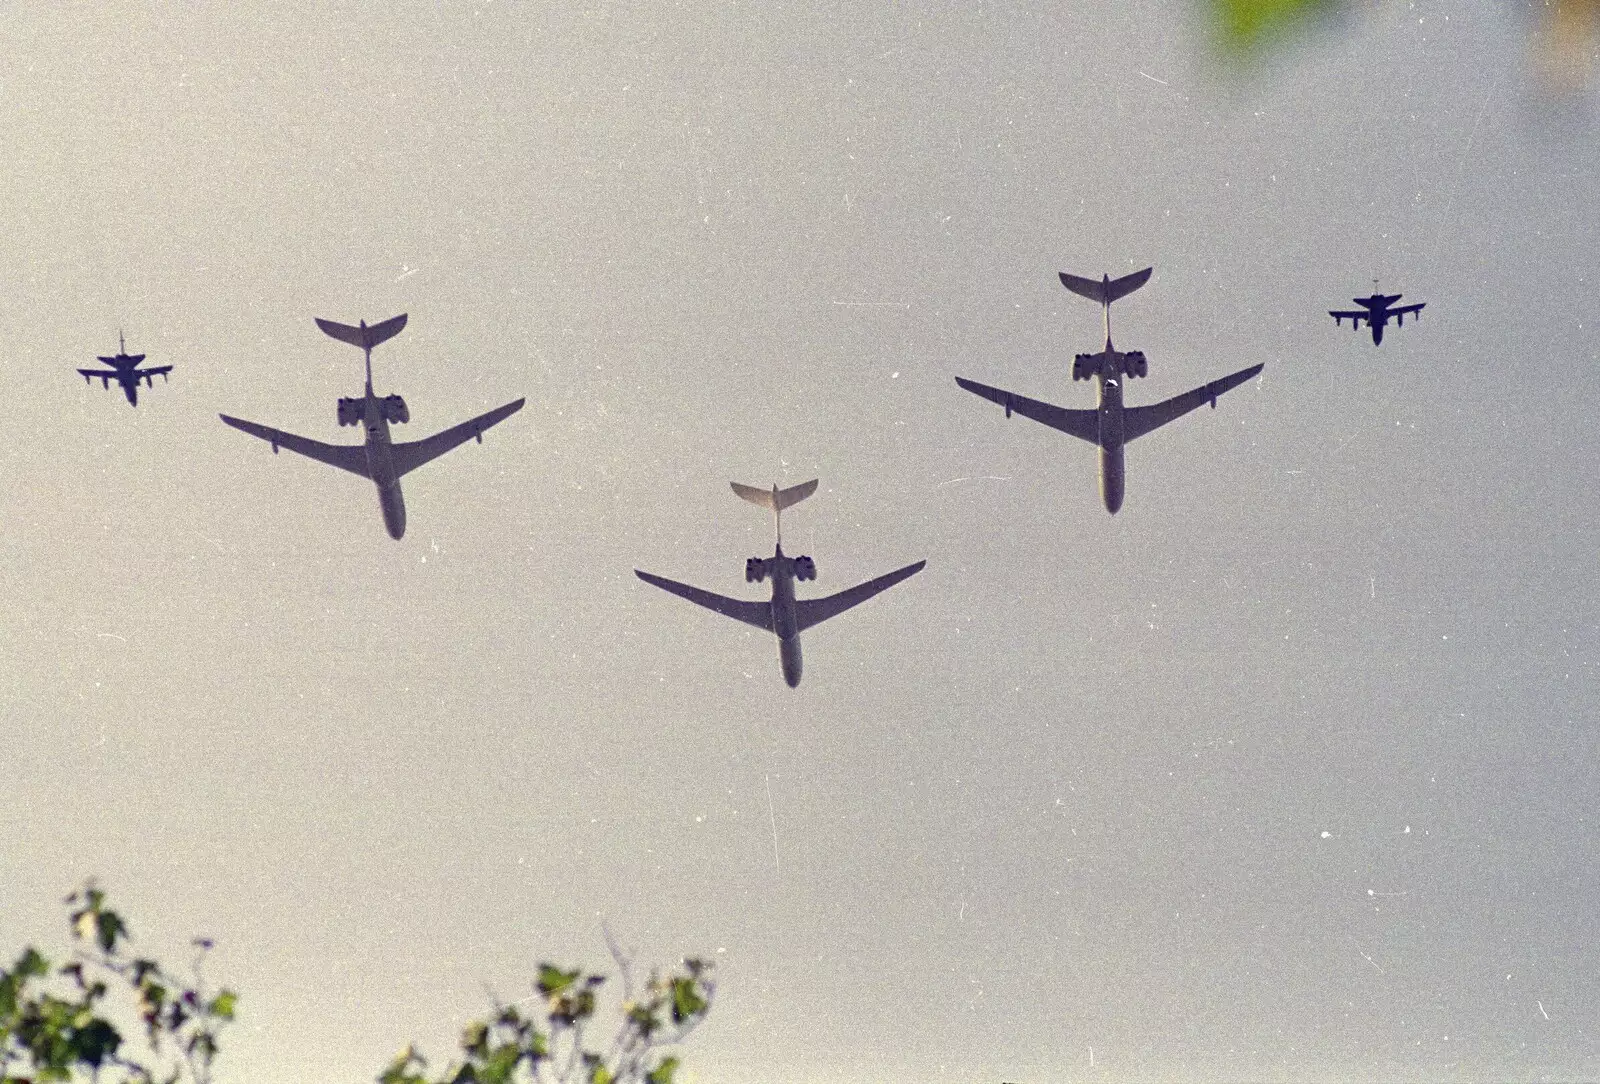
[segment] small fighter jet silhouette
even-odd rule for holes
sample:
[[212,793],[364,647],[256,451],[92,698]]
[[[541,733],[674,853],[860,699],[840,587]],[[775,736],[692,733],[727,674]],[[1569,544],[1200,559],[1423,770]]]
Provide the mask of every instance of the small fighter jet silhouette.
[[1361,311],[1343,310],[1330,310],[1329,314],[1335,319],[1337,327],[1341,325],[1343,319],[1351,319],[1353,328],[1359,330],[1362,321],[1366,321],[1371,329],[1372,339],[1375,345],[1382,344],[1384,326],[1392,316],[1397,326],[1403,326],[1403,319],[1406,314],[1418,314],[1425,306],[1425,302],[1393,308],[1394,303],[1402,299],[1403,294],[1387,295],[1375,293],[1367,298],[1353,298],[1354,303],[1363,307]]
[[169,365],[140,369],[139,365],[145,358],[145,354],[127,355],[123,334],[119,330],[119,353],[114,356],[99,356],[97,360],[113,367],[108,370],[78,369],[79,373],[84,376],[87,384],[92,384],[92,379],[97,377],[102,379],[103,388],[108,388],[111,380],[116,380],[121,386],[130,405],[137,406],[137,390],[141,381],[152,388],[154,375],[162,375],[165,383],[173,367]]

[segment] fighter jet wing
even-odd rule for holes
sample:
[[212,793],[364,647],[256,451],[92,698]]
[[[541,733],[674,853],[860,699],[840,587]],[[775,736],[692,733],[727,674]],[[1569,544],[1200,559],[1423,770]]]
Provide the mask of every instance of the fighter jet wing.
[[1359,329],[1362,320],[1366,320],[1370,325],[1371,313],[1367,311],[1341,311],[1329,310],[1329,315],[1335,318],[1337,326],[1345,318],[1353,320],[1353,327]]
[[135,374],[139,379],[144,379],[148,385],[153,387],[153,383],[148,379],[156,375],[164,375],[172,372],[173,366],[168,365],[164,366],[136,370]]
[[1124,441],[1129,442],[1179,417],[1208,402],[1214,407],[1218,396],[1247,381],[1262,371],[1265,365],[1260,364],[1211,382],[1199,388],[1154,405],[1124,408]]
[[370,479],[365,448],[359,445],[331,445],[224,415],[218,415],[227,425],[271,443],[275,454],[280,447]]
[[960,387],[1006,408],[1007,416],[1014,412],[1094,444],[1099,444],[1099,424],[1097,412],[1092,410],[1073,410],[1062,408],[958,377],[956,381]]
[[103,380],[115,379],[119,375],[116,371],[108,370],[97,370],[77,369],[79,373],[87,378],[92,378],[97,377]]
[[754,602],[730,598],[641,571],[635,570],[638,577],[642,580],[711,610],[767,631],[772,631],[771,604],[767,602]]
[[393,462],[397,476],[403,475],[433,460],[469,439],[476,437],[481,442],[482,433],[522,408],[526,399],[519,399],[420,441],[395,443],[392,449]]
[[797,632],[820,623],[853,607],[922,570],[926,564],[925,560],[915,563],[833,595],[817,599],[797,600],[795,606]]

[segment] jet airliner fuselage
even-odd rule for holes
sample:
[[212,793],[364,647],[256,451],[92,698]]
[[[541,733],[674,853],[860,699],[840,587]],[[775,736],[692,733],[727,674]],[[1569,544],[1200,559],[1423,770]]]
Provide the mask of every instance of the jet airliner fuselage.
[[1111,302],[1139,288],[1150,278],[1151,268],[1114,280],[1105,275],[1100,283],[1061,272],[1060,279],[1069,290],[1102,303],[1105,317],[1105,345],[1101,352],[1076,355],[1073,370],[1073,380],[1098,379],[1098,402],[1095,410],[1069,410],[957,376],[958,386],[1004,407],[1008,418],[1014,412],[1098,446],[1101,453],[1100,483],[1103,502],[1109,513],[1116,514],[1123,504],[1125,487],[1124,446],[1131,441],[1208,402],[1214,409],[1217,397],[1257,375],[1264,367],[1260,364],[1219,379],[1184,394],[1150,406],[1125,407],[1123,392],[1125,380],[1147,375],[1148,361],[1142,351],[1116,351],[1110,336],[1109,311]]
[[795,595],[794,581],[816,579],[816,565],[810,556],[788,557],[781,547],[781,511],[813,494],[818,483],[814,480],[783,490],[774,485],[770,491],[733,483],[733,489],[740,497],[773,510],[779,529],[773,557],[765,559],[756,557],[747,559],[745,572],[747,583],[772,578],[771,602],[763,603],[734,599],[636,569],[639,579],[715,612],[776,634],[780,663],[786,685],[797,688],[802,676],[801,632],[864,601],[922,570],[923,560],[824,598],[798,600]]
[[517,400],[420,441],[394,443],[389,424],[409,422],[409,410],[400,395],[377,396],[373,389],[371,349],[404,329],[407,318],[405,314],[369,327],[364,321],[355,327],[317,318],[316,323],[326,334],[364,349],[366,380],[361,398],[341,398],[338,404],[339,425],[361,425],[366,439],[362,445],[331,445],[221,414],[224,423],[269,442],[275,453],[282,447],[372,480],[376,487],[386,531],[395,540],[401,539],[406,529],[406,511],[400,477],[471,438],[481,443],[483,432],[523,407],[524,399]]
[[365,434],[365,447],[369,476],[377,487],[380,506],[386,529],[391,537],[398,540],[404,534],[406,522],[406,510],[398,473],[393,462],[393,443],[382,401],[374,393],[371,381],[369,364],[368,377],[361,403],[361,419]]

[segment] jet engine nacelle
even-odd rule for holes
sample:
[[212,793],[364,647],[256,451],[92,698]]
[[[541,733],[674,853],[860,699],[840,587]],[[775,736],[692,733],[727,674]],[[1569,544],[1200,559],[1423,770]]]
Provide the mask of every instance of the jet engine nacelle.
[[1090,380],[1100,372],[1100,356],[1096,354],[1078,354],[1075,358],[1073,370],[1073,381]]
[[746,582],[757,583],[764,581],[768,570],[766,560],[758,557],[752,557],[747,560],[746,571]]
[[1148,366],[1146,356],[1140,351],[1130,351],[1124,355],[1124,369],[1128,376],[1141,378],[1147,376]]
[[338,421],[341,426],[351,426],[360,425],[363,420],[363,400],[356,398],[339,398],[338,403]]
[[793,564],[795,577],[800,581],[814,580],[817,574],[813,559],[809,556],[801,556],[794,559]]
[[396,394],[384,397],[381,407],[383,416],[386,421],[393,423],[409,423],[409,411],[402,397]]

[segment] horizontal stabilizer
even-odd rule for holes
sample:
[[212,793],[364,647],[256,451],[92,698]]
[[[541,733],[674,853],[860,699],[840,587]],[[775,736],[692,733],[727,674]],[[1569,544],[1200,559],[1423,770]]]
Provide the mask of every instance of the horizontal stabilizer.
[[407,317],[405,313],[371,326],[351,326],[320,318],[314,318],[318,327],[330,336],[363,349],[368,350],[396,335],[406,326]]
[[119,362],[126,362],[136,365],[144,360],[147,355],[124,355],[114,356],[98,356],[97,360],[108,365],[115,365]]
[[1061,272],[1058,277],[1067,289],[1086,298],[1106,305],[1133,292],[1144,285],[1151,276],[1154,268],[1148,268],[1111,281],[1107,275],[1101,282]]
[[760,506],[778,512],[800,502],[813,494],[818,486],[818,480],[814,479],[786,489],[779,489],[775,484],[770,491],[734,482],[729,483],[734,492],[743,499]]

